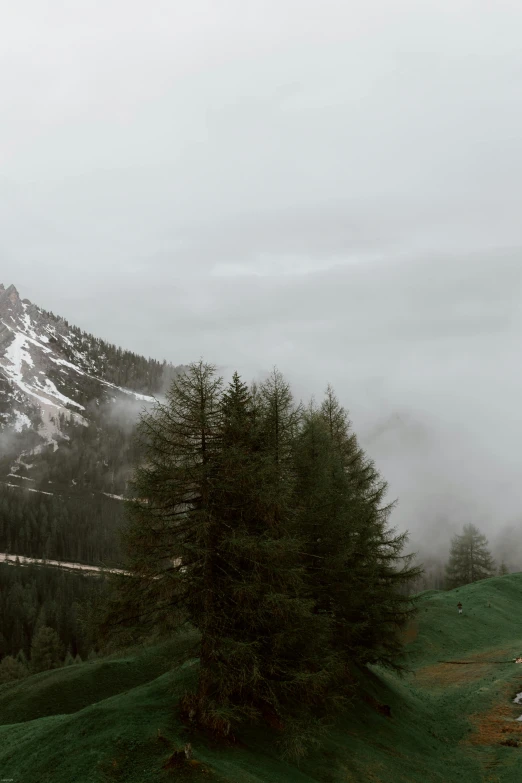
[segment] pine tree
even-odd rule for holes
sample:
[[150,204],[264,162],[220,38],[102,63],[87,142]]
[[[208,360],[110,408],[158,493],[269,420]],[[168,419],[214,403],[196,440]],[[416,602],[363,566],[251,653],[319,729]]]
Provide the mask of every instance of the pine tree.
[[200,656],[200,701],[205,702],[206,673],[213,661],[213,634],[219,623],[215,610],[219,597],[213,587],[215,575],[220,565],[217,547],[220,534],[219,521],[215,518],[212,501],[212,472],[219,445],[219,404],[223,382],[220,377],[215,378],[215,367],[202,361],[190,365],[185,373],[174,379],[163,403],[158,402],[151,412],[143,414],[137,430],[142,462],[136,469],[130,488],[133,498],[128,504],[129,523],[123,535],[123,543],[128,556],[128,567],[135,578],[111,577],[114,588],[112,600],[100,629],[105,638],[119,625],[130,634],[125,640],[137,640],[152,631],[168,636],[189,621],[202,633]]
[[63,655],[63,646],[56,632],[52,628],[45,626],[41,626],[33,639],[31,647],[31,668],[33,672],[39,672],[60,667]]
[[[264,661],[272,662],[272,673],[283,680],[289,699],[280,698],[275,704],[277,716],[284,719],[285,731],[280,743],[284,753],[295,759],[304,754],[312,742],[318,740],[325,719],[346,701],[336,683],[342,674],[342,663],[339,656],[330,650],[328,644],[331,631],[331,619],[316,612],[316,599],[308,593],[306,539],[295,502],[298,475],[295,450],[296,438],[303,414],[302,405],[295,406],[290,386],[275,367],[273,372],[260,387],[253,385],[252,394],[256,410],[256,427],[261,463],[258,469],[260,500],[268,513],[265,539],[272,538],[270,561],[266,578],[270,585],[268,625],[265,631],[267,641],[263,654]],[[284,668],[277,669],[279,659],[284,662]]]
[[[128,567],[134,574],[134,579],[112,575],[109,580],[113,587],[110,605],[100,626],[101,637],[106,639],[118,632],[124,642],[138,641],[153,630],[165,636],[173,632],[191,617],[186,605],[191,602],[201,605],[204,600],[211,601],[212,597],[202,584],[211,571],[212,559],[204,544],[214,533],[214,526],[209,516],[209,462],[216,447],[218,405],[223,379],[214,377],[216,368],[201,361],[190,365],[185,373],[174,379],[163,403],[157,402],[153,410],[142,415],[137,432],[137,450],[141,457],[129,487],[132,498],[127,504],[128,525],[122,533],[122,545],[127,554]],[[197,595],[192,595],[192,589],[197,589]]]
[[487,547],[488,545],[487,538],[472,523],[464,526],[462,534],[454,536],[451,545],[449,560],[446,569],[447,587],[450,589],[474,582],[494,575],[495,565],[492,557]]
[[[167,403],[143,419],[141,432],[146,464],[137,469],[133,490],[137,500],[130,504],[131,518],[126,538],[134,579],[125,579],[111,611],[123,625],[149,620],[169,632],[188,620],[201,633],[199,676],[196,693],[186,693],[181,703],[183,715],[218,734],[227,735],[238,722],[262,716],[274,725],[285,726],[285,737],[297,756],[312,726],[309,710],[320,709],[332,681],[333,663],[325,648],[324,620],[313,615],[313,603],[304,594],[301,541],[296,532],[292,503],[293,493],[292,440],[296,417],[289,388],[278,372],[251,395],[237,374],[224,394],[212,366],[199,363],[172,384]],[[130,611],[124,618],[126,604]]]
[[388,526],[390,514],[396,503],[382,505],[388,484],[381,479],[373,463],[360,447],[345,410],[340,405],[332,388],[329,384],[320,412],[340,464],[331,461],[332,481],[335,474],[335,491],[329,492],[336,511],[328,518],[320,543],[328,554],[325,561],[328,589],[321,585],[322,593],[330,593],[332,600],[329,610],[334,619],[336,628],[333,643],[343,654],[347,662],[380,664],[399,673],[403,673],[401,631],[415,613],[415,607],[404,589],[421,575],[422,569],[411,565],[415,554],[403,555],[402,551],[407,540],[407,532],[399,535]]
[[503,559],[498,570],[498,575],[506,575],[510,573],[508,568]]
[[259,644],[249,637],[248,630],[259,606],[259,583],[252,576],[252,561],[256,554],[256,546],[253,534],[260,532],[259,520],[256,516],[255,494],[258,478],[255,473],[253,415],[250,397],[246,385],[240,381],[238,374],[234,373],[233,379],[225,393],[219,397],[219,418],[214,422],[213,433],[217,447],[208,468],[208,488],[207,500],[212,536],[202,544],[208,549],[208,567],[204,575],[207,601],[201,605],[197,596],[189,596],[186,605],[192,619],[202,634],[199,682],[197,693],[187,693],[182,700],[182,713],[198,723],[221,734],[229,734],[234,723],[242,719],[258,717],[259,713],[255,702],[260,680]]
[[304,557],[310,594],[316,602],[315,612],[332,614],[335,597],[333,572],[343,567],[339,544],[345,534],[346,523],[344,506],[347,489],[347,479],[340,456],[336,450],[326,423],[313,400],[304,413],[299,433],[295,441],[294,456],[297,475],[294,504],[298,514],[298,525],[306,540],[306,552]]

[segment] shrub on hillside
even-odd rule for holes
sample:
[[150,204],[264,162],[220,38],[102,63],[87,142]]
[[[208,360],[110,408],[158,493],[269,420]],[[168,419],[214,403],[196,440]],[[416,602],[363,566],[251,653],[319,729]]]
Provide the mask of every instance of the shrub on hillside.
[[29,673],[27,667],[17,660],[12,656],[5,656],[0,663],[0,684],[2,684],[26,677]]
[[63,666],[68,666],[73,665],[75,661],[74,658],[71,653],[68,649],[64,662]]

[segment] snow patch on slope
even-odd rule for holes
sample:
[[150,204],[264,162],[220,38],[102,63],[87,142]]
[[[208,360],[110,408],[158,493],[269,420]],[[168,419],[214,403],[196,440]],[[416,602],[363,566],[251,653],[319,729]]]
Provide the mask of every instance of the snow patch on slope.
[[[5,353],[5,358],[11,367],[5,368],[15,381],[22,379],[22,366],[25,362],[30,368],[34,367],[34,363],[30,354],[26,349],[27,345],[27,339],[23,334],[15,332],[14,341],[10,344]],[[15,331],[4,322],[1,322],[12,331]]]
[[104,385],[122,392],[122,393],[133,396],[137,400],[149,402],[155,402],[155,398],[148,395],[144,395],[122,387],[120,387],[112,383],[96,377],[82,370],[76,365],[62,359],[55,359],[54,357],[50,357],[51,361],[59,365],[68,367],[74,370],[81,375],[97,381]]
[[31,421],[27,415],[17,410],[14,410],[15,420],[14,429],[16,432],[20,432],[25,428],[23,427],[30,428],[31,426]]
[[75,406],[82,410],[86,410],[84,406],[67,397],[60,392],[59,391],[56,386],[49,378],[45,378],[45,385],[44,390],[54,397],[58,399],[65,404],[67,404]]

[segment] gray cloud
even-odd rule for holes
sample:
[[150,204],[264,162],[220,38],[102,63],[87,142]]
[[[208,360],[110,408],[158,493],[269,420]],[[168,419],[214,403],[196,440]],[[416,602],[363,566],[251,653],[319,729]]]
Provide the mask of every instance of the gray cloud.
[[374,0],[355,6],[338,1],[290,0],[156,2],[152,11],[139,2],[46,3],[26,0],[6,8],[0,31],[0,280],[16,284],[22,295],[96,334],[140,353],[185,364],[202,356],[230,372],[237,367],[247,378],[260,377],[276,363],[303,399],[321,395],[328,380],[351,413],[355,429],[401,501],[393,518],[417,540],[442,549],[459,524],[472,520],[505,542],[520,523],[519,475],[522,236],[519,206],[522,199],[520,7],[516,4],[442,0],[436,4]]

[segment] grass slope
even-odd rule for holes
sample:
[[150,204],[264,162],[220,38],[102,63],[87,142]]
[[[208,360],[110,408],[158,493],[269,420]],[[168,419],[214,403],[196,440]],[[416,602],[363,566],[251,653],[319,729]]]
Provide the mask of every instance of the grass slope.
[[[224,747],[199,736],[190,737],[177,718],[176,702],[180,694],[195,683],[198,665],[193,657],[195,636],[190,634],[156,647],[138,649],[125,657],[113,657],[43,673],[0,688],[0,778],[19,783],[91,783],[207,780],[216,783],[428,783],[514,783],[522,780],[522,722],[516,721],[522,709],[511,701],[522,688],[522,666],[511,663],[522,651],[522,573],[489,579],[449,592],[428,591],[418,596],[419,614],[405,635],[412,673],[401,679],[374,666],[359,673],[361,696],[352,710],[333,727],[323,748],[312,751],[299,768],[279,760],[274,749],[276,736],[267,730],[248,729],[237,746]],[[175,750],[181,749],[188,738],[192,743],[195,763],[164,769],[164,765]],[[441,660],[474,662],[467,665],[438,663]],[[465,609],[459,617],[456,605],[460,599]],[[389,715],[379,705],[389,705]]]

